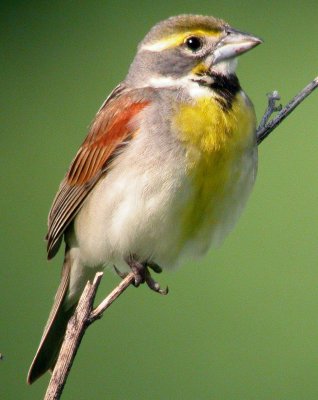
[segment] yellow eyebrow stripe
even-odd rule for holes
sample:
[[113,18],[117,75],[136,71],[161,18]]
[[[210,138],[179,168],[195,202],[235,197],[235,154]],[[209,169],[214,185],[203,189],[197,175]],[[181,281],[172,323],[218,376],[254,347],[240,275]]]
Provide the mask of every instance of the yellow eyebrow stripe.
[[173,34],[165,38],[143,46],[141,50],[146,50],[154,52],[157,52],[171,48],[176,47],[184,43],[185,39],[190,36],[197,36],[201,37],[208,36],[216,37],[220,35],[220,30],[197,30],[193,30],[180,33]]

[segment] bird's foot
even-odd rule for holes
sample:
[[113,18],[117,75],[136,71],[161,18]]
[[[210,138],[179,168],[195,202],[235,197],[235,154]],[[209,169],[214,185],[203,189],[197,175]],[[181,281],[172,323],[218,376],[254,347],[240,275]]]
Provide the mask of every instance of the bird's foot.
[[[127,259],[128,264],[135,276],[135,280],[133,283],[136,288],[141,284],[145,282],[150,289],[160,294],[164,295],[168,294],[168,286],[164,289],[161,288],[158,282],[153,279],[149,271],[149,267],[152,270],[157,273],[161,273],[162,271],[161,267],[155,263],[151,262],[146,262],[142,263],[138,261],[132,256]],[[115,271],[121,278],[125,278],[127,275],[127,273],[122,273],[114,266]]]

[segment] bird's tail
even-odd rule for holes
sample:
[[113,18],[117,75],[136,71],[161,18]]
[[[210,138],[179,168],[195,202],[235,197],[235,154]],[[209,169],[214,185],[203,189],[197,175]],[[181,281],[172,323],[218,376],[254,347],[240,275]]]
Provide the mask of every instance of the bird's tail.
[[55,297],[54,303],[42,336],[39,346],[28,373],[27,382],[31,384],[48,370],[53,370],[62,344],[68,322],[75,310],[77,303],[66,306],[65,299],[69,285],[70,279],[70,273],[71,265],[70,254],[67,250],[65,254],[64,264],[62,270],[62,279]]

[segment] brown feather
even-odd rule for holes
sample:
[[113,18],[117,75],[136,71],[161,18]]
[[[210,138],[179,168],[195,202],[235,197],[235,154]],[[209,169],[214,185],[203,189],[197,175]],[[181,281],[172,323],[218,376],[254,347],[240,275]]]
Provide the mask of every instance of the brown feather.
[[76,155],[64,179],[54,200],[49,216],[48,225],[47,244],[48,258],[53,258],[60,246],[63,233],[67,227],[72,221],[81,207],[85,199],[102,175],[105,174],[110,163],[118,153],[118,150],[128,143],[135,135],[139,127],[132,123],[134,119],[150,102],[152,89],[136,89],[130,90],[126,89],[122,86],[118,86],[107,99],[97,114],[88,134],[82,145]]
[[[133,117],[141,111],[148,103],[146,101],[129,104],[127,97],[119,100],[114,104],[112,104],[104,110],[101,110],[98,114],[90,132],[87,138],[84,142],[71,166],[67,176],[68,184],[73,185],[79,185],[84,184],[92,178],[103,167],[110,156],[121,142],[126,139],[131,132],[131,128],[129,124]],[[87,174],[88,163],[92,162],[92,156],[94,156],[94,167],[91,172],[91,174]]]

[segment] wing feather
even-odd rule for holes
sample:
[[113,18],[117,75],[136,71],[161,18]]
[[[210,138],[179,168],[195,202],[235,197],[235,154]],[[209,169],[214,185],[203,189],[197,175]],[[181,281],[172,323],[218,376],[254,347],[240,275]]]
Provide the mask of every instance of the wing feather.
[[47,249],[49,260],[56,254],[60,246],[63,234],[82,206],[85,199],[102,175],[106,174],[111,162],[116,156],[119,150],[127,145],[139,128],[135,118],[151,101],[151,90],[143,89],[129,89],[119,86],[111,94],[99,110],[87,136],[75,157],[66,175],[61,184],[50,211],[48,220]]

